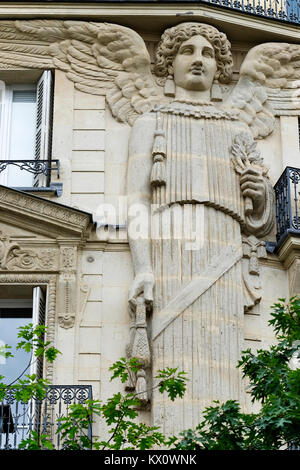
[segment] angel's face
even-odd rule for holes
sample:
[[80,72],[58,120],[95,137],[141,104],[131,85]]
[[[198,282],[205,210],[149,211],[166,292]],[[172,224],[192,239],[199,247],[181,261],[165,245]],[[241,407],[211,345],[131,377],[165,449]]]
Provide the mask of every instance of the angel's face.
[[178,51],[173,63],[174,80],[176,85],[186,90],[199,91],[205,91],[210,89],[212,85],[217,69],[214,48],[207,39],[200,35],[196,35],[181,43]]

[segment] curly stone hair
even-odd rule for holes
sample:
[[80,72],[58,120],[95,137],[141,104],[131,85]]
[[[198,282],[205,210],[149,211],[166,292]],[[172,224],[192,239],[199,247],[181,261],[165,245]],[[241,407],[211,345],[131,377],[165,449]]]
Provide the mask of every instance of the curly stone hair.
[[214,49],[217,66],[216,78],[222,83],[227,83],[231,80],[233,62],[231,52],[231,45],[225,34],[218,31],[215,27],[205,24],[193,22],[186,22],[165,30],[162,36],[156,52],[156,57],[154,69],[155,74],[160,77],[167,77],[169,74],[169,68],[172,64],[182,42],[187,40],[196,35],[201,35],[210,42]]

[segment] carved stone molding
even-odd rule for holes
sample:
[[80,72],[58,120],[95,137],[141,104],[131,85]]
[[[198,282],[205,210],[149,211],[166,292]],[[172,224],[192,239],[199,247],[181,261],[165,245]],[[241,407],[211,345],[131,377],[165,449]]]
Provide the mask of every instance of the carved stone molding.
[[59,275],[58,282],[58,299],[57,303],[58,313],[59,325],[64,328],[70,328],[74,326],[75,320],[75,315],[77,303],[77,277],[75,273],[71,272],[63,272]]
[[290,296],[299,295],[300,293],[300,256],[298,260],[297,258],[291,267],[290,266],[289,273],[289,274]]
[[79,322],[80,326],[82,326],[84,315],[85,310],[90,292],[91,289],[88,283],[84,280],[82,275],[80,282],[80,299],[79,318]]
[[270,103],[273,109],[276,116],[300,116],[300,80],[293,88],[281,90],[267,89],[268,97]]
[[[55,346],[55,329],[56,307],[56,275],[39,274],[23,273],[25,274],[13,273],[8,273],[4,274],[0,274],[0,284],[11,284],[20,285],[24,284],[41,285],[47,285],[47,304],[46,319],[45,323],[47,327],[46,340],[49,341],[52,346]],[[45,378],[51,383],[53,383],[53,364],[51,363],[45,362]]]
[[46,271],[52,271],[57,270],[57,248],[36,248],[32,249],[22,248],[19,243],[11,240],[11,237],[0,231],[0,269],[10,271],[24,270],[25,271],[35,271],[39,270]]
[[283,264],[286,269],[290,269],[288,268],[293,264],[296,259],[300,259],[300,238],[295,236],[289,235],[285,240],[283,244],[280,247],[278,254],[280,260]]
[[73,327],[75,323],[77,300],[77,246],[64,246],[66,245],[60,247],[60,273],[58,281],[58,320],[60,327],[67,329]]
[[[81,238],[86,238],[91,219],[90,214],[64,206],[58,204],[53,202],[38,198],[29,194],[21,193],[13,189],[0,186],[0,200],[2,211],[1,218],[4,222],[6,218],[8,223],[13,213],[15,217],[20,217],[20,225],[26,225],[33,230],[38,224],[43,226],[45,233],[51,232],[51,228],[56,233],[72,232]],[[7,212],[8,216],[6,217]]]
[[280,260],[288,271],[289,276],[289,280],[290,296],[292,296],[300,293],[300,238],[293,236],[289,235],[280,247],[278,254]]
[[252,235],[248,237],[244,236],[243,239],[243,258],[242,263],[244,290],[244,305],[245,311],[249,311],[252,307],[260,302],[262,294],[262,286],[261,282],[259,260],[262,259],[267,258],[267,254],[264,241],[259,240],[254,236]]
[[62,246],[60,249],[60,254],[61,258],[60,269],[62,271],[76,271],[77,263],[77,247],[75,246]]
[[11,253],[14,249],[19,249],[19,245],[16,243],[11,241],[9,236],[1,231],[0,232],[0,268],[3,269],[7,269],[7,263]]
[[45,249],[41,248],[29,249],[22,248],[19,243],[12,241],[10,236],[6,235],[2,230],[0,233],[0,269],[10,271],[24,270],[25,271],[35,271],[39,270],[46,271],[50,271],[57,270],[57,252],[56,248],[49,248]]
[[57,270],[56,249],[25,250],[20,248],[15,248],[11,253],[11,258],[8,260],[6,269],[14,271],[15,270],[24,270],[28,271],[35,270],[33,271],[40,270],[46,271],[53,270]]
[[71,315],[72,314],[64,314],[66,315],[61,314],[59,315],[58,316],[58,320],[59,326],[65,329],[68,329],[73,327],[75,323],[75,314]]

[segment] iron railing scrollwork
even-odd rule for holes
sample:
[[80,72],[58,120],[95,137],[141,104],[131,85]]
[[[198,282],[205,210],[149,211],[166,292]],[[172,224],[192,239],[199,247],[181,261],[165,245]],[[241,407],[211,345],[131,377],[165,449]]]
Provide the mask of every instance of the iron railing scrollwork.
[[55,159],[51,160],[34,160],[36,159],[28,160],[11,160],[0,160],[0,173],[6,170],[9,166],[13,166],[18,167],[21,171],[25,171],[30,173],[34,175],[34,177],[39,177],[37,176],[42,175],[46,177],[46,183],[49,187],[52,172],[55,171],[58,179],[60,175],[60,167],[59,160]]
[[200,3],[209,4],[215,6],[229,9],[265,18],[299,24],[300,20],[300,0],[200,0]]
[[[27,401],[29,402],[18,401],[15,396],[15,392],[12,387],[7,390],[3,399],[0,403],[0,450],[13,450],[18,449],[19,444],[24,440],[29,438],[32,431],[36,431],[40,435],[48,435],[55,449],[58,450],[64,448],[64,444],[58,431],[58,427],[59,417],[68,416],[71,404],[83,404],[88,400],[92,399],[92,385],[50,385],[47,390],[45,397],[41,400],[34,398]],[[92,423],[88,430],[87,437],[92,441]]]
[[300,235],[300,168],[287,167],[286,168],[277,182],[274,188],[276,201],[276,229],[277,247],[281,244],[289,233],[296,235]]

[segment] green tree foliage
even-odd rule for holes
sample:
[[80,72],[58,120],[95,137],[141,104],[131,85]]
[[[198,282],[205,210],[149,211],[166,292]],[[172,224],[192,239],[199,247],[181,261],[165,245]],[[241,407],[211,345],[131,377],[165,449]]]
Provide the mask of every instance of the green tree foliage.
[[[59,417],[57,430],[63,443],[62,448],[68,450],[99,449],[151,449],[154,445],[164,445],[166,440],[157,427],[153,427],[136,422],[141,404],[137,394],[130,393],[126,394],[116,393],[106,403],[102,404],[97,400],[89,400],[82,404],[74,404],[69,406],[70,410],[67,416]],[[40,325],[36,327],[31,324],[19,328],[17,349],[22,349],[31,355],[27,367],[13,383],[7,385],[1,381],[5,378],[0,375],[0,403],[4,398],[8,389],[13,390],[16,400],[27,403],[31,398],[41,400],[45,397],[49,382],[43,379],[37,378],[35,374],[26,374],[32,363],[33,357],[38,358],[44,355],[49,362],[53,362],[59,353],[59,351],[43,340],[47,327]],[[171,400],[183,396],[186,386],[186,379],[183,372],[171,368],[157,372],[158,386],[161,392],[166,392]],[[138,372],[139,364],[135,358],[128,360],[122,358],[111,366],[112,375],[111,380],[120,378],[122,384],[126,382],[131,371]],[[53,445],[49,436],[45,435],[39,435],[37,431],[32,430],[29,437],[19,444],[19,449],[34,450],[46,449],[53,450]],[[89,430],[95,416],[100,416],[107,426],[107,437],[94,442],[89,435]],[[10,346],[6,345],[0,351],[1,355],[8,359],[14,356],[9,352]]]
[[[270,324],[274,329],[277,342],[267,350],[259,349],[255,355],[250,349],[244,351],[237,366],[243,371],[243,375],[250,383],[250,391],[253,402],[259,402],[261,406],[259,414],[250,414],[242,413],[238,402],[231,400],[221,403],[217,401],[203,411],[203,419],[195,429],[184,430],[179,436],[165,437],[158,428],[138,422],[140,403],[138,394],[130,393],[126,394],[116,393],[105,403],[92,399],[83,404],[71,404],[69,415],[59,419],[57,432],[60,434],[64,449],[73,450],[85,449],[108,450],[150,449],[156,446],[182,450],[274,450],[289,446],[300,447],[300,370],[299,366],[300,356],[300,297],[293,297],[288,304],[283,298],[272,307]],[[59,352],[42,340],[46,327],[34,329],[32,325],[20,329],[19,336],[21,340],[19,346],[38,357],[44,353],[48,361],[53,361]],[[167,368],[159,371],[153,388],[158,388],[161,393],[167,393],[171,400],[183,396],[186,388],[187,380],[185,373],[175,368]],[[32,397],[41,398],[45,395],[47,381],[37,380],[35,376],[22,374],[13,384],[17,399],[25,401]],[[112,380],[118,379],[125,384],[131,371],[137,372],[139,365],[138,360],[122,358],[111,366]],[[20,444],[20,448],[29,450],[42,449],[53,449],[53,445],[49,437],[32,431],[31,435]],[[107,434],[96,441],[91,439],[88,432],[93,421],[97,415],[106,425]],[[8,386],[2,383],[0,378],[0,400],[2,399]],[[8,347],[1,353],[9,358],[11,354]]]
[[[57,349],[50,345],[50,342],[44,341],[45,332],[47,328],[43,325],[34,326],[31,323],[23,327],[20,327],[18,334],[19,341],[17,345],[17,349],[21,349],[30,354],[30,358],[26,367],[14,381],[9,384],[5,384],[3,381],[4,377],[0,375],[0,402],[2,401],[8,389],[13,390],[16,400],[26,403],[32,398],[42,399],[45,396],[47,387],[49,382],[41,378],[37,378],[36,374],[26,374],[26,373],[33,363],[39,358],[44,356],[47,361],[52,363],[56,358],[59,353]],[[8,345],[0,347],[0,355],[8,359],[15,357],[8,350],[12,348]]]
[[276,335],[277,343],[268,350],[259,349],[255,355],[250,349],[244,350],[238,365],[243,371],[243,376],[249,378],[252,401],[261,403],[260,413],[254,414],[245,414],[241,412],[239,404],[235,401],[228,401],[222,405],[218,402],[213,406],[205,409],[202,420],[195,430],[185,430],[179,437],[170,439],[169,445],[177,449],[240,450],[274,450],[290,446],[300,447],[300,363],[300,339],[300,297],[293,297],[288,304],[283,298],[273,305],[269,325],[273,327]]
[[[166,445],[167,440],[157,427],[147,425],[137,421],[141,404],[137,393],[130,393],[124,394],[117,392],[103,404],[96,400],[87,401],[83,406],[79,404],[70,406],[71,411],[67,417],[60,418],[58,430],[62,437],[64,448],[69,450],[90,449],[103,450],[108,449],[119,450],[150,449],[156,446]],[[161,393],[166,392],[172,401],[177,397],[182,397],[185,391],[187,379],[184,377],[184,373],[175,369],[168,368],[159,371],[157,377],[158,382],[157,386]],[[127,361],[123,357],[109,368],[113,373],[111,380],[120,378],[122,383],[127,382],[130,371],[137,372],[139,365],[138,361],[134,358]],[[106,424],[108,438],[91,441],[88,436],[88,430],[92,420],[97,414]]]

